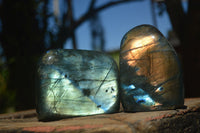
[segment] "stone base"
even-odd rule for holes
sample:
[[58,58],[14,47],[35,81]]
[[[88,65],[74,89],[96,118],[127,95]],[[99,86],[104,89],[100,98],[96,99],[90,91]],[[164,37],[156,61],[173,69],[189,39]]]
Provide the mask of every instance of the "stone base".
[[107,132],[130,133],[133,132],[187,132],[185,133],[194,132],[200,132],[200,98],[193,98],[191,99],[185,99],[185,103],[186,109],[169,110],[163,111],[144,112],[130,113],[126,113],[122,112],[113,114],[107,114],[91,116],[84,117],[80,117],[64,119],[58,121],[46,122],[39,122],[36,116],[35,110],[14,113],[12,114],[4,114],[0,115],[0,132],[71,132],[87,132],[91,133],[96,132],[100,133]]

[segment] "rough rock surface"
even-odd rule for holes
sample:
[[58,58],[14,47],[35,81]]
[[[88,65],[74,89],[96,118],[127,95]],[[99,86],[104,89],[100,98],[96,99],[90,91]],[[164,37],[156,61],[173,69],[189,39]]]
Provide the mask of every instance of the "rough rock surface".
[[46,122],[39,122],[36,116],[35,110],[32,110],[23,112],[19,112],[11,114],[4,114],[0,115],[0,132],[71,132],[87,132],[91,133],[96,132],[94,133],[116,132],[120,133],[143,132],[188,132],[186,133],[195,132],[200,132],[200,98],[193,98],[191,99],[185,99],[185,103],[186,109],[182,109],[161,111],[143,112],[131,113],[127,113],[121,112],[113,114],[107,114],[91,116],[70,118],[56,121]]

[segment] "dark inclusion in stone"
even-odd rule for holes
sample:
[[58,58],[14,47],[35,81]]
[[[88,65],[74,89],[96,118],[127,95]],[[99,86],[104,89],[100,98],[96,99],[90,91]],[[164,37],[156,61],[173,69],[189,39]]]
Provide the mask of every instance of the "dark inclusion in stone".
[[134,28],[125,34],[122,40],[120,50],[120,86],[122,90],[121,95],[121,99],[124,110],[130,112],[158,110],[171,109],[182,108],[184,103],[184,92],[182,80],[182,75],[178,58],[175,51],[166,39],[157,29],[152,26],[148,25],[142,25]]
[[109,56],[103,53],[98,52],[94,51],[72,50],[51,50],[43,56],[39,64],[38,74],[39,78],[39,83],[37,99],[37,111],[39,120],[54,120],[62,118],[77,116],[82,116],[117,112],[119,109],[119,101],[118,78],[118,69],[116,64],[114,60]]

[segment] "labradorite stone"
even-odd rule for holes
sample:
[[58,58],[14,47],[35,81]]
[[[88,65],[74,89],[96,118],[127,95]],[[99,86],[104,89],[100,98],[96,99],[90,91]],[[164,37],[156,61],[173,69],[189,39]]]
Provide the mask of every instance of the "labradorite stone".
[[120,53],[120,85],[122,90],[121,95],[121,99],[124,110],[129,112],[142,111],[160,110],[169,109],[174,109],[183,107],[184,101],[183,87],[181,70],[179,60],[175,51],[164,36],[154,27],[149,25],[142,25],[134,28],[125,34],[121,42]]
[[39,78],[39,83],[37,101],[37,111],[39,120],[52,120],[69,117],[78,116],[82,116],[117,112],[119,109],[119,105],[118,74],[118,69],[116,64],[114,60],[109,56],[103,53],[94,51],[74,50],[65,50],[51,50],[46,53],[41,59],[39,66],[38,72]]

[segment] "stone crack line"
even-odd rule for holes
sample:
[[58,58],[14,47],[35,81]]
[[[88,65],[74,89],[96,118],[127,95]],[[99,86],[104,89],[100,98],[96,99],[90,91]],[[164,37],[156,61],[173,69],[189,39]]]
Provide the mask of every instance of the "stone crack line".
[[95,97],[96,95],[99,91],[104,82],[109,74],[113,66],[113,62],[112,64],[104,79],[101,83],[95,94]]
[[147,44],[147,45],[134,48],[120,52],[122,54],[124,54],[125,53],[133,50],[143,48],[154,44],[156,43],[151,43]]

